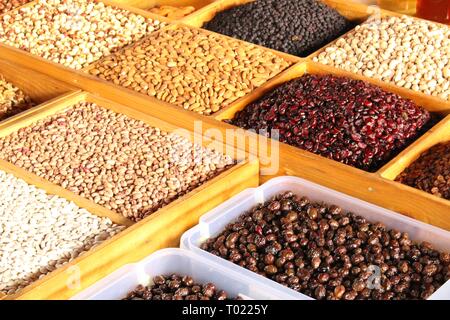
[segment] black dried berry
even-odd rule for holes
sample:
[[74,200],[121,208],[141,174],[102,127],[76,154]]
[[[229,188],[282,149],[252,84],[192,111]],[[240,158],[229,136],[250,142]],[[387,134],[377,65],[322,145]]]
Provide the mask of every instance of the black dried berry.
[[314,0],[258,0],[253,2],[234,7],[218,13],[213,19],[204,25],[206,29],[280,51],[299,56],[307,56],[343,34],[354,25],[335,10],[320,1]]
[[195,284],[193,279],[189,276],[181,276],[174,274],[167,276],[159,275],[154,277],[153,280],[154,284],[146,287],[139,285],[124,298],[124,300],[227,300],[229,299],[226,292],[222,290],[218,291],[213,283],[208,283],[204,285]]

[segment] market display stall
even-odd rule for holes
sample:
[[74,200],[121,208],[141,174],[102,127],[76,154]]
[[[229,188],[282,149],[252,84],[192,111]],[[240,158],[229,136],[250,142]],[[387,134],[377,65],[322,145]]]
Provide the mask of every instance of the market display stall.
[[[449,143],[450,77],[450,28],[446,25],[346,1],[223,0],[211,1],[78,0],[37,0],[0,7],[0,97],[0,186],[2,190],[0,295],[7,299],[57,299],[105,297],[120,298],[102,291],[104,281],[128,281],[126,286],[113,291],[127,294],[138,284],[129,274],[146,267],[156,280],[152,289],[138,288],[128,298],[152,298],[154,289],[168,298],[232,298],[353,299],[448,299],[450,207]],[[191,272],[199,262],[223,271],[220,258],[207,256],[206,250],[231,262],[223,266],[231,279],[241,279],[241,287],[229,287],[219,279],[218,287],[205,285],[209,280]],[[224,232],[224,226],[264,201],[269,201],[246,227]],[[390,287],[381,292],[366,287],[369,265],[378,266]],[[141,260],[159,249],[178,246],[183,233],[200,221],[201,228],[181,243],[186,251],[160,252],[132,267],[120,267]],[[251,189],[272,181],[285,182],[275,201]],[[153,269],[150,261],[180,259],[180,268]],[[75,295],[111,273],[107,278],[79,296]],[[338,230],[345,230],[349,243],[339,240]],[[277,176],[294,176],[304,179],[270,180]],[[314,204],[302,205],[301,196],[310,197]],[[260,288],[252,293],[247,284],[256,282]],[[331,252],[344,244],[346,252]],[[264,239],[259,249],[254,237]],[[365,218],[348,216],[348,210]],[[277,242],[267,250],[265,242]],[[261,250],[272,255],[255,254]]]

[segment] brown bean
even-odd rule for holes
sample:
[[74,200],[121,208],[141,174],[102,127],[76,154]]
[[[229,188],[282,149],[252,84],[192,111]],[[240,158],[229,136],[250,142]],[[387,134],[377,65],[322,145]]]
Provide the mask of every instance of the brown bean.
[[[80,103],[65,111],[44,119],[0,139],[0,157],[15,164],[25,166],[26,162],[31,162],[26,169],[81,196],[113,210],[135,221],[142,219],[226,169],[233,163],[232,159],[217,152],[194,144],[181,136],[162,131],[143,122],[112,111],[91,103]],[[70,164],[66,170],[60,170],[60,163]],[[22,152],[23,147],[33,151],[28,154]],[[193,154],[200,154],[195,160]]]

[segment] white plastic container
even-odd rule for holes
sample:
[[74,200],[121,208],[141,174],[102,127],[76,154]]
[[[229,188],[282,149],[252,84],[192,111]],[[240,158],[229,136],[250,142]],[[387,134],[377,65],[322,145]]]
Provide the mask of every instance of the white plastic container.
[[195,255],[187,250],[177,249],[164,249],[158,251],[137,263],[127,265],[117,270],[77,295],[71,298],[71,300],[118,300],[123,298],[140,284],[145,286],[150,284],[154,276],[176,274],[193,276],[194,282],[203,284],[210,282],[215,284],[219,289],[227,292],[229,297],[235,297],[239,296],[247,300],[255,299],[262,300],[291,299],[290,295],[286,295],[282,290],[272,290],[262,284],[254,283],[248,278],[241,276],[240,274]]
[[[382,222],[389,228],[409,233],[410,238],[415,241],[428,241],[438,250],[450,252],[450,233],[442,229],[429,225],[355,198],[297,177],[279,177],[271,180],[259,187],[245,190],[201,217],[198,225],[189,230],[182,236],[181,247],[187,249],[204,258],[222,265],[242,274],[253,278],[257,282],[270,286],[274,289],[283,290],[294,299],[311,299],[311,298],[279,284],[274,281],[252,272],[231,262],[200,249],[200,245],[206,240],[217,235],[230,223],[235,220],[241,215],[256,206],[285,191],[291,191],[299,195],[306,196],[311,200],[340,206],[343,210],[353,212],[366,218],[371,222]],[[441,299],[450,300],[450,280],[433,294],[429,299]]]

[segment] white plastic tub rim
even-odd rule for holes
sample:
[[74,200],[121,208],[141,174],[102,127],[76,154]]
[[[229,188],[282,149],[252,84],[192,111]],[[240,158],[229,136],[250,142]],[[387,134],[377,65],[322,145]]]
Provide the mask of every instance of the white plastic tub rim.
[[251,278],[248,278],[236,272],[186,250],[175,248],[159,250],[137,263],[126,265],[112,273],[80,293],[70,299],[73,300],[119,300],[125,298],[128,293],[133,290],[139,285],[147,286],[151,284],[154,276],[175,274],[191,276],[196,283],[204,284],[210,282],[215,284],[218,289],[226,291],[229,297],[240,297],[245,300],[266,300],[291,299],[291,296],[286,294],[283,290],[273,289],[257,282],[253,283]]
[[[278,283],[201,249],[200,245],[208,239],[216,236],[230,223],[254,207],[265,202],[275,196],[286,191],[291,191],[299,195],[308,197],[312,201],[340,206],[343,210],[351,212],[364,217],[371,222],[380,222],[385,224],[387,228],[407,232],[412,240],[417,242],[426,241],[430,242],[437,250],[450,252],[450,232],[444,230],[358,199],[325,187],[297,177],[284,176],[272,179],[257,188],[246,189],[201,217],[198,225],[187,231],[181,238],[181,247],[191,251],[200,256],[220,264],[241,274],[253,278],[255,282],[262,283],[274,289],[284,290],[293,299],[313,299]],[[450,279],[432,295],[428,300],[450,300]]]

